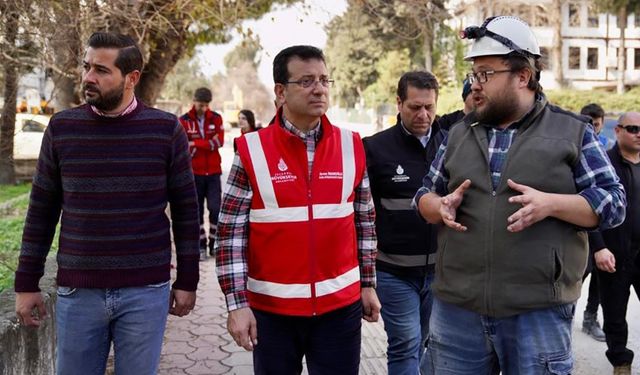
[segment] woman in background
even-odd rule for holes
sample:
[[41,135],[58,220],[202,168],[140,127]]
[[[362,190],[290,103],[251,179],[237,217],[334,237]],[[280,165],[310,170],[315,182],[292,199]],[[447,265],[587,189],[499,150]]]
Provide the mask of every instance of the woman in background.
[[[239,110],[238,119],[238,125],[241,131],[241,134],[244,134],[258,130],[256,126],[254,113],[250,110],[246,109]],[[237,151],[236,141],[237,137],[234,140],[234,152]]]

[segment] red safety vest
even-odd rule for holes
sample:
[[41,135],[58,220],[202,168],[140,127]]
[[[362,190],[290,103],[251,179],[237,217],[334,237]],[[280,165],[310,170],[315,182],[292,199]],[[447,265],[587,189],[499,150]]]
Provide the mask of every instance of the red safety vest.
[[192,166],[194,175],[209,175],[222,173],[221,164],[221,157],[218,149],[223,146],[224,138],[224,132],[222,118],[218,113],[210,110],[206,111],[204,117],[204,135],[200,132],[196,112],[194,106],[190,111],[181,116],[179,120],[187,134],[188,140],[195,144],[189,148],[192,158]]
[[326,313],[351,304],[360,299],[360,276],[354,216],[355,189],[361,182],[366,167],[364,150],[359,134],[331,125],[325,115],[321,119],[322,135],[316,147],[311,178],[309,180],[306,146],[300,138],[283,129],[278,116],[275,123],[261,131],[246,134],[238,140],[238,153],[249,178],[253,194],[249,219],[248,274],[247,289],[250,306],[259,310],[286,315],[309,316]]

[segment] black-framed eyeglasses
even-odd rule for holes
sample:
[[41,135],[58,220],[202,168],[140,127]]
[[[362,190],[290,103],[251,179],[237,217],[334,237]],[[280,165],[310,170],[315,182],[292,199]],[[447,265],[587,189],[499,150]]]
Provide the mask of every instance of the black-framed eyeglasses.
[[626,131],[631,134],[636,134],[640,133],[640,125],[623,125],[619,124],[616,126],[623,129]]
[[318,80],[313,79],[315,78],[302,78],[302,79],[295,81],[287,81],[286,84],[297,84],[304,88],[308,88],[312,86],[315,87],[315,86],[318,82],[324,87],[331,87],[334,82],[335,81],[327,78],[321,78]]
[[507,69],[503,70],[489,70],[485,71],[473,72],[466,74],[467,78],[471,84],[475,83],[476,81],[481,84],[487,82],[491,76],[498,73],[513,72],[513,70],[511,69]]

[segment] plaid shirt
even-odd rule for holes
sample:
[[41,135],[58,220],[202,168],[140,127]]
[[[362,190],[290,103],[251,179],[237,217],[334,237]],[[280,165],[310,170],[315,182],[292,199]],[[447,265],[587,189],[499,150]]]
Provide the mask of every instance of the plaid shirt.
[[[611,186],[615,185],[621,189],[617,175],[591,126],[587,126],[584,134],[579,161],[573,169],[573,175],[578,194],[584,197],[593,209],[600,219],[599,229],[605,229],[617,226],[624,220],[626,203],[624,195],[612,194]],[[518,122],[503,130],[487,127],[489,147],[488,151],[491,176],[494,189],[499,184],[503,165],[509,149],[516,137],[519,123]],[[443,197],[449,193],[447,187],[450,178],[444,167],[444,156],[449,137],[445,137],[423,182],[423,186],[417,191],[412,204],[416,208],[421,197],[431,191]]]
[[[228,237],[216,237],[215,247],[216,259],[216,270],[221,288],[224,294],[229,311],[249,306],[247,298],[246,287],[248,272],[247,257],[249,229],[249,213],[253,193],[251,189],[248,176],[238,155],[236,153],[223,196],[218,225],[218,233],[231,233]],[[354,210],[355,214],[355,227],[357,236],[358,256],[360,267],[362,287],[375,287],[375,260],[377,243],[374,225],[374,208],[371,196],[368,177],[365,170],[364,177],[355,190]],[[283,126],[288,131],[301,138],[306,145],[309,165],[309,179],[311,174],[316,145],[322,135],[320,126],[307,133],[301,132],[285,119]]]

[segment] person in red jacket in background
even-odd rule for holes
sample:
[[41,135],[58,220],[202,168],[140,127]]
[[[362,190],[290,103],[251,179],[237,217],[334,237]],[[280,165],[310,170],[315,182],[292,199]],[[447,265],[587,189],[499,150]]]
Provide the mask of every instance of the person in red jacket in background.
[[[208,246],[210,255],[213,255],[214,238],[217,228],[217,221],[220,208],[221,196],[221,157],[218,149],[223,145],[224,138],[223,119],[219,114],[209,109],[209,104],[212,99],[212,93],[208,88],[202,87],[195,90],[192,109],[183,115],[179,119],[187,134],[189,142],[192,165],[198,195],[200,232],[200,260],[206,259],[206,251]],[[206,198],[209,215],[209,242],[207,247],[207,237],[204,225],[204,204]]]

